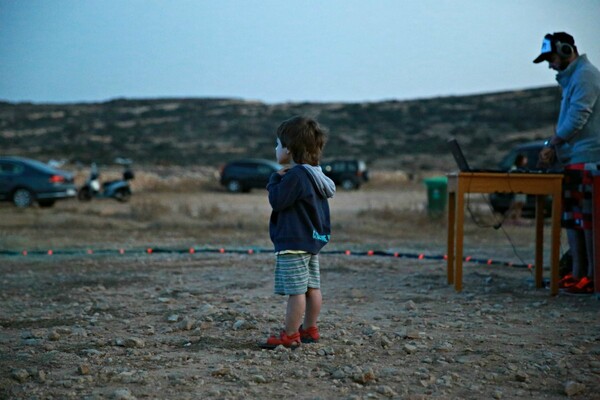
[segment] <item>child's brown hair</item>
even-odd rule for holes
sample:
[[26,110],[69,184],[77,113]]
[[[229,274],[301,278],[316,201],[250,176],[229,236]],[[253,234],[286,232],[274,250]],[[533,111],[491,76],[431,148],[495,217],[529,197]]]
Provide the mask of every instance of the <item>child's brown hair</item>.
[[295,163],[300,164],[309,164],[313,166],[318,165],[327,136],[325,130],[314,120],[310,118],[300,116],[296,116],[284,121],[278,128],[276,133],[283,147],[286,147],[290,152]]

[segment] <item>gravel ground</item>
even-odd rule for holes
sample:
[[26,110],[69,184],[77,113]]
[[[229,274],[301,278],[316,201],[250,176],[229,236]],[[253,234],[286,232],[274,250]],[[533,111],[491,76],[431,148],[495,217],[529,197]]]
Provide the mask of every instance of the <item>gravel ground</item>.
[[[282,328],[286,299],[272,294],[273,255],[265,253],[250,254],[218,253],[175,254],[132,251],[154,245],[171,248],[252,246],[268,247],[267,220],[269,211],[263,191],[237,196],[215,191],[204,193],[136,193],[130,204],[112,202],[60,203],[50,210],[34,209],[16,212],[10,205],[0,205],[0,250],[57,250],[58,255],[0,256],[0,399],[247,399],[288,398],[311,399],[522,399],[600,399],[600,302],[594,296],[550,296],[547,289],[535,289],[530,269],[465,263],[463,293],[458,293],[448,284],[443,260],[323,254],[321,258],[324,303],[320,321],[321,341],[295,349],[261,350],[257,344]],[[443,254],[445,249],[445,222],[426,217],[423,185],[368,188],[357,192],[340,192],[332,202],[334,240],[328,249],[389,250],[412,253]],[[533,229],[529,223],[492,230],[483,205],[473,199],[472,208],[479,212],[477,221],[469,219],[465,228],[465,254],[517,262],[533,262]],[[61,255],[59,249],[126,248],[126,253]]]
[[272,295],[272,256],[265,254],[243,255],[230,254],[152,255],[143,256],[23,258],[3,264],[0,327],[0,397],[16,399],[59,398],[94,399],[172,398],[191,399],[201,398],[222,399],[268,398],[336,399],[399,398],[405,399],[506,398],[589,399],[600,398],[600,342],[598,301],[592,297],[550,296],[546,289],[533,289],[529,270],[466,264],[464,293],[456,293],[446,282],[444,262],[386,257],[322,255],[324,304],[320,326],[322,341],[292,351],[282,348],[271,351],[260,349],[256,344],[281,328],[286,299]]

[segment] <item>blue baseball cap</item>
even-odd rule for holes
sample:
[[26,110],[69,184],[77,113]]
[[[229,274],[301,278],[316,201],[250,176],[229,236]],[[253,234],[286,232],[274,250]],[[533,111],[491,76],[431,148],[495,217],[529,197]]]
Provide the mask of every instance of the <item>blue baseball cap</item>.
[[556,48],[556,43],[561,42],[559,43],[568,44],[575,47],[575,42],[573,37],[569,34],[565,32],[556,32],[552,34],[546,34],[543,40],[541,48],[541,54],[532,62],[537,63],[549,60],[550,55],[553,53],[557,53]]

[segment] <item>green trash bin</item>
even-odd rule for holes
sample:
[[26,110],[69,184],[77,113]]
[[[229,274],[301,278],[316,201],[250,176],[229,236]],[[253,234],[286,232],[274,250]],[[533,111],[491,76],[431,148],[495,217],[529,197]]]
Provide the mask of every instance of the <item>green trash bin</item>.
[[438,176],[425,179],[424,182],[427,188],[428,202],[428,214],[431,216],[438,217],[444,215],[447,201],[447,177],[443,176]]

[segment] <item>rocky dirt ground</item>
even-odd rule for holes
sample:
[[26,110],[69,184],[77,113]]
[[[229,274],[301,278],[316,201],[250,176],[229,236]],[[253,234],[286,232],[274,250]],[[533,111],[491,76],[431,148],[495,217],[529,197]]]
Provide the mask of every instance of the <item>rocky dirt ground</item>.
[[[452,399],[463,398],[522,399],[600,399],[600,303],[594,296],[550,296],[547,289],[535,289],[529,269],[465,263],[463,293],[447,285],[444,260],[325,254],[321,256],[324,303],[320,323],[322,341],[295,349],[261,350],[256,344],[281,328],[286,299],[272,294],[272,254],[216,253],[177,254],[130,251],[124,254],[0,256],[0,398],[21,399],[199,399],[293,398],[306,399]],[[47,249],[49,245],[83,249],[94,243],[101,247],[142,249],[150,240],[182,248],[187,244],[268,246],[262,220],[269,213],[262,191],[239,197],[217,192],[201,195],[149,194],[127,206],[109,202],[86,205],[58,204],[52,211],[35,209],[16,214],[11,207],[2,205],[1,248]],[[360,192],[340,193],[331,206],[338,240],[330,249],[371,247],[444,252],[444,222],[423,216],[423,189],[402,193],[366,189]],[[486,256],[515,258],[502,233],[467,223],[466,240],[468,251],[487,251]],[[506,228],[528,263],[531,247],[531,226],[515,226]],[[143,205],[151,216],[160,210],[161,222],[138,211]],[[207,218],[217,211],[223,218]]]

